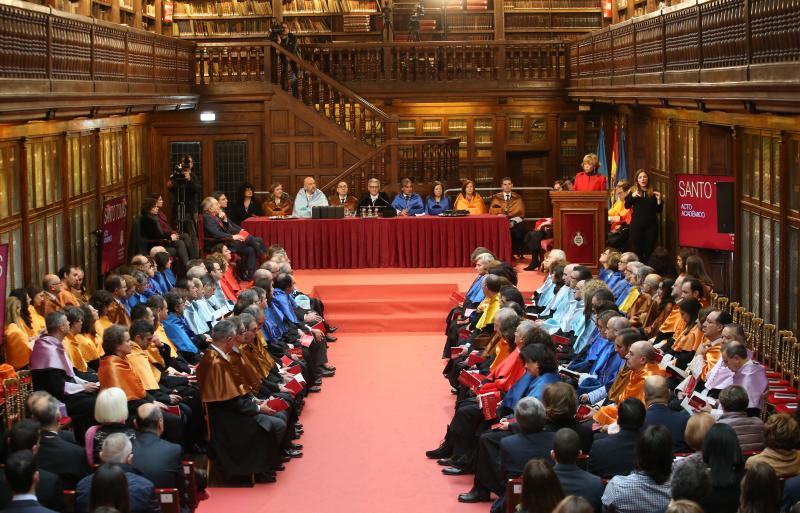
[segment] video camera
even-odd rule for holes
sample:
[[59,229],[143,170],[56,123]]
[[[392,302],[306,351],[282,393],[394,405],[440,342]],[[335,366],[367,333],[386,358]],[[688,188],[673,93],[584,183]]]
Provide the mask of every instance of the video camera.
[[172,182],[181,181],[186,181],[186,178],[184,174],[184,169],[188,169],[191,170],[191,159],[187,156],[182,159],[182,161],[175,165],[172,173],[169,178]]

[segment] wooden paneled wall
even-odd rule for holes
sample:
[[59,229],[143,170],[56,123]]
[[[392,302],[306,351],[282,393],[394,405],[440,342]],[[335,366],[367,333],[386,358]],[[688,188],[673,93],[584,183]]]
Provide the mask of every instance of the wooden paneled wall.
[[800,126],[800,117],[703,112],[695,110],[622,107],[617,113],[629,128],[629,173],[641,167],[649,170],[657,188],[666,198],[660,242],[673,252],[678,251],[677,208],[675,193],[675,174],[682,173],[733,175],[736,179],[735,214],[737,218],[736,253],[700,250],[718,290],[741,301],[743,306],[769,322],[797,331],[800,327],[800,311],[797,297],[800,292]]
[[21,125],[0,127],[0,243],[10,243],[10,260],[8,286],[12,288],[40,282],[44,274],[53,273],[66,263],[75,263],[85,268],[87,285],[96,283],[96,239],[94,233],[99,227],[102,204],[104,200],[128,194],[130,212],[138,212],[146,187],[149,170],[145,156],[148,134],[147,115],[131,116],[61,122],[40,122]]

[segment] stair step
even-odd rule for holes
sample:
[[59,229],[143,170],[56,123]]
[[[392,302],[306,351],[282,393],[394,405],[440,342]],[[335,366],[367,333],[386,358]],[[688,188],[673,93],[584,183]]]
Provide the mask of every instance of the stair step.
[[458,290],[457,284],[414,284],[392,285],[367,284],[357,285],[318,285],[314,287],[313,294],[325,302],[340,299],[351,300],[356,307],[361,300],[389,299],[399,302],[410,300],[419,300],[438,299],[444,304],[449,304],[449,296]]
[[355,312],[350,314],[326,315],[330,322],[335,325],[344,333],[358,332],[373,333],[392,331],[421,332],[443,332],[445,325],[443,315],[418,314],[414,315],[404,314],[367,314]]
[[452,307],[452,302],[438,298],[433,299],[424,298],[405,301],[394,298],[372,298],[361,296],[357,299],[323,299],[325,307],[325,313],[327,317],[334,317],[340,314],[345,314],[362,311],[385,315],[398,314],[413,314],[421,312],[425,314],[438,315],[443,319]]

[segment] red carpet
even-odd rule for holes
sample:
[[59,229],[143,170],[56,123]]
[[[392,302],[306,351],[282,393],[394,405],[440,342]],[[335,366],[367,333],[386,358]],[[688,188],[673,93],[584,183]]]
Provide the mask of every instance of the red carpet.
[[[443,341],[442,330],[408,333],[412,327],[407,324],[395,324],[392,332],[356,333],[339,329],[337,342],[330,345],[329,356],[338,369],[336,376],[325,380],[322,393],[310,396],[302,417],[306,435],[299,441],[304,445],[304,457],[290,462],[286,471],[278,473],[278,484],[258,485],[251,489],[213,488],[210,499],[200,504],[201,513],[376,513],[475,513],[488,511],[488,504],[459,504],[456,499],[458,493],[470,490],[472,476],[449,477],[442,475],[436,462],[425,458],[424,452],[437,446],[453,411],[453,397],[441,375],[442,363],[439,358]],[[454,283],[463,291],[473,279],[472,270],[394,270],[356,272],[304,271],[297,276],[300,290],[311,291],[316,285],[317,293],[336,303],[336,293],[321,287],[327,285],[369,283],[400,293],[395,284]],[[351,297],[350,307],[346,303],[328,304],[328,317],[360,313],[362,301],[370,302],[369,311],[374,312],[389,301],[370,301],[360,293]],[[542,276],[526,272],[524,290],[532,290]],[[436,287],[442,304],[448,304],[449,289]],[[426,311],[430,297],[423,287],[414,290],[425,295]]]

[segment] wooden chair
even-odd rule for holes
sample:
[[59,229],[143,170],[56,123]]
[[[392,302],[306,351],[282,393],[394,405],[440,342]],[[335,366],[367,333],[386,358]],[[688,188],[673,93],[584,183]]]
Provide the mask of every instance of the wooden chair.
[[717,300],[717,308],[721,310],[728,311],[728,306],[729,300],[728,298],[723,296],[719,296]]
[[522,489],[522,478],[516,478],[507,480],[506,491],[506,513],[515,513],[519,504],[521,503]]
[[761,347],[762,351],[761,362],[765,365],[772,367],[774,363],[772,359],[772,353],[775,345],[776,327],[774,324],[767,324],[765,323],[762,328],[761,335]]
[[733,318],[733,322],[738,324],[736,311],[739,307],[740,309],[740,303],[736,302],[730,302],[728,306],[728,311],[731,315]]
[[75,513],[76,491],[74,490],[63,490],[63,496],[65,507],[66,513]]
[[762,318],[754,317],[751,323],[749,338],[754,348],[756,359],[763,363],[764,353],[764,349],[762,344],[762,340],[764,321]]
[[155,492],[158,498],[162,513],[180,513],[180,504],[179,493],[176,488],[156,488]]
[[9,378],[4,380],[3,385],[3,395],[5,406],[5,421],[7,430],[15,423],[24,417],[24,402],[20,402],[20,383],[18,378]]
[[747,311],[742,307],[740,306],[736,306],[733,310],[732,318],[734,323],[742,325],[742,318],[743,314]]

